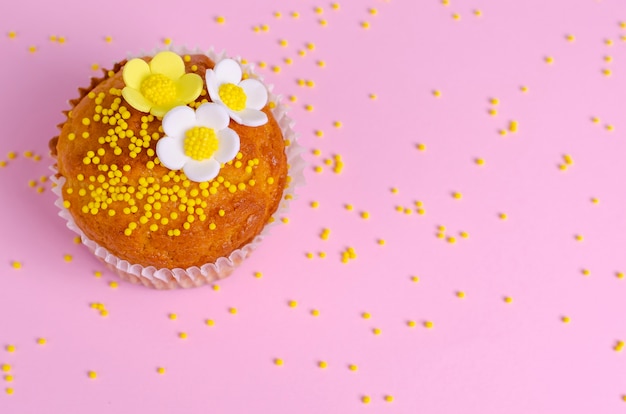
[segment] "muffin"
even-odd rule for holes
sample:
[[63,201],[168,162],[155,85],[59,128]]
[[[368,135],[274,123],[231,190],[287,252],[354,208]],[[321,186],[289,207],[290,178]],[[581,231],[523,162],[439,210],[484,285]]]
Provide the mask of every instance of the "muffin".
[[88,88],[79,89],[80,96],[72,101],[64,123],[59,125],[60,133],[50,141],[51,152],[56,161],[55,179],[61,215],[68,220],[68,226],[79,233],[84,243],[123,279],[158,288],[198,286],[228,275],[257,245],[283,200],[291,198],[293,186],[288,171],[290,162],[299,161],[291,122],[278,100],[254,74],[238,60],[213,56],[209,53],[178,53],[167,50],[119,62],[101,78],[94,78]]

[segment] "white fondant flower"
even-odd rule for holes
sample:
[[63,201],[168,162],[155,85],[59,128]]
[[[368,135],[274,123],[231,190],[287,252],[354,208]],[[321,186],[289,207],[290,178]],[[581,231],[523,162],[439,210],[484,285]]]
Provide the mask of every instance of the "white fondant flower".
[[222,106],[214,103],[206,103],[194,110],[187,106],[178,106],[166,113],[162,122],[162,126],[166,135],[157,142],[156,152],[163,166],[173,170],[181,169],[190,180],[198,182],[209,181],[218,175],[221,165],[233,159],[239,151],[240,145],[240,139],[236,132],[229,128],[229,116]]
[[206,80],[208,92],[213,102],[217,103],[223,106],[234,121],[242,125],[255,127],[266,124],[268,119],[266,114],[260,110],[266,105],[268,98],[268,93],[266,88],[260,81],[253,79],[248,79],[242,80],[242,70],[239,64],[235,61],[231,59],[224,59],[215,65],[214,69],[206,71]]

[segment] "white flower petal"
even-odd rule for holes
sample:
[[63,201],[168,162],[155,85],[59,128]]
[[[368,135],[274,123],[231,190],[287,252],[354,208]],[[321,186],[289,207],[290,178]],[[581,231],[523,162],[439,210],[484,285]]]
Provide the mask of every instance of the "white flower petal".
[[188,106],[182,105],[173,108],[166,113],[163,118],[162,125],[164,131],[167,136],[174,137],[184,137],[186,131],[196,125],[196,120],[195,111]]
[[241,81],[239,85],[243,89],[246,96],[246,107],[249,108],[259,110],[263,108],[266,104],[268,99],[268,94],[267,90],[263,84],[259,81],[255,79],[246,79]]
[[225,163],[231,160],[236,156],[239,151],[240,147],[240,140],[238,134],[233,130],[229,128],[220,130],[217,134],[219,142],[218,150],[214,153],[213,157],[220,163]]
[[217,84],[220,85],[226,83],[232,83],[236,85],[241,81],[242,77],[242,70],[240,64],[234,60],[230,59],[224,59],[215,65],[214,69],[217,80]]
[[245,110],[239,111],[235,113],[239,119],[238,121],[234,116],[231,115],[232,118],[241,125],[255,127],[263,125],[267,123],[268,119],[267,115],[263,112],[259,110],[246,108]]
[[222,102],[219,96],[219,89],[217,77],[214,70],[206,70],[206,78],[207,90],[212,101],[218,103],[222,103]]
[[197,182],[201,182],[208,181],[212,179],[218,175],[220,168],[220,163],[211,157],[209,160],[198,161],[191,159],[186,162],[183,168],[185,175],[191,180]]
[[184,154],[184,140],[181,138],[174,138],[166,136],[158,140],[156,147],[156,151],[157,155],[160,160],[162,165],[172,170],[178,170],[182,168],[189,158]]
[[195,111],[197,125],[211,128],[217,131],[224,129],[229,125],[230,118],[223,106],[215,103],[204,103]]

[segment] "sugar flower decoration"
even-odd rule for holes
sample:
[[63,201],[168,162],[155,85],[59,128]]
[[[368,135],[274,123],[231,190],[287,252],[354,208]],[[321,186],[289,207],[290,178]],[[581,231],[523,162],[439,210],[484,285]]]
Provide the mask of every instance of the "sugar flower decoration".
[[195,110],[187,106],[178,106],[167,112],[163,119],[162,124],[165,136],[157,141],[156,152],[163,166],[173,170],[181,169],[190,180],[197,182],[209,181],[218,175],[221,165],[233,159],[238,153],[240,146],[240,139],[236,132],[228,127],[230,120],[229,116],[222,106],[214,103],[205,103]]
[[239,64],[235,61],[231,59],[224,59],[215,65],[214,69],[206,71],[206,80],[208,92],[213,102],[217,103],[223,106],[234,121],[242,125],[255,127],[266,124],[268,120],[267,115],[260,110],[266,105],[268,98],[268,92],[264,85],[259,81],[255,79],[248,79],[242,80],[242,70]]
[[134,108],[142,112],[149,112],[156,117],[163,117],[167,111],[174,107],[192,102],[200,95],[203,85],[202,79],[199,75],[185,72],[184,62],[180,56],[170,51],[163,51],[155,55],[149,63],[141,59],[132,59],[125,64],[123,71],[123,79],[125,83],[122,93],[125,100]]

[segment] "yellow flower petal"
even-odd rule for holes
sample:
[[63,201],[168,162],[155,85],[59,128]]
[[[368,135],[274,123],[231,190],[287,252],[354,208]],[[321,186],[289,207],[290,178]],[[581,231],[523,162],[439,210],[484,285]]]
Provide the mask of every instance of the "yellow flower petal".
[[150,112],[151,107],[152,103],[147,100],[138,90],[127,86],[122,90],[122,94],[124,98],[131,106],[139,111],[144,112]]
[[182,58],[178,55],[169,51],[158,52],[149,63],[150,68],[153,74],[158,73],[162,74],[173,80],[176,80],[185,74],[185,67]]
[[125,64],[123,71],[123,79],[126,86],[135,89],[139,89],[143,80],[150,75],[150,68],[148,64],[144,60],[140,59],[132,59]]
[[199,96],[202,90],[203,86],[203,80],[199,75],[190,73],[184,75],[176,82],[177,92],[177,98],[184,102],[186,104],[195,101]]
[[162,118],[169,110],[177,106],[181,106],[181,103],[177,102],[172,102],[170,105],[156,106],[150,108],[150,113],[156,117]]

